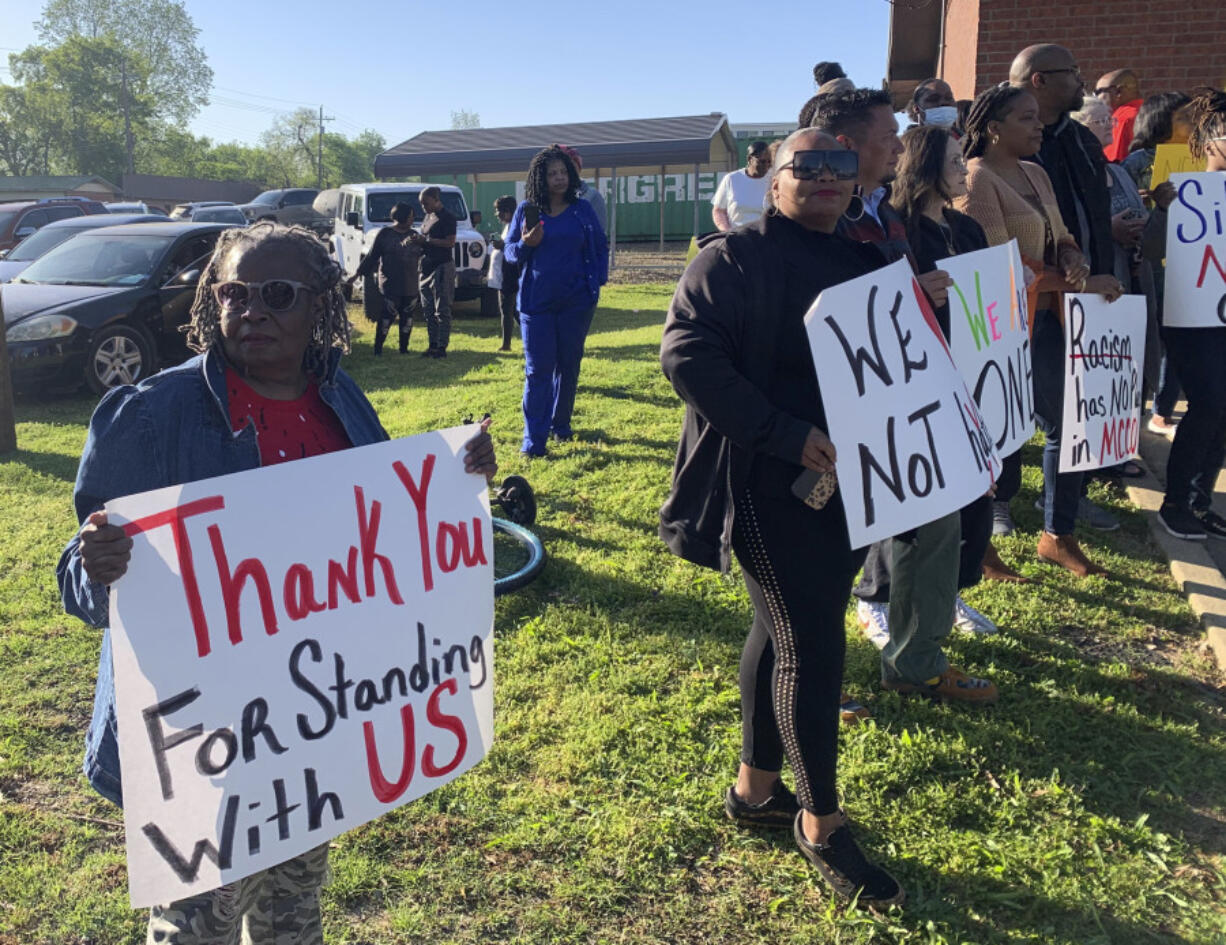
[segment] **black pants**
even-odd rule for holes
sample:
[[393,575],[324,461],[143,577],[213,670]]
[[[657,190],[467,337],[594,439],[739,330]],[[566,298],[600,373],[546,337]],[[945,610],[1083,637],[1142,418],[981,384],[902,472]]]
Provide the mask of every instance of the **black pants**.
[[1002,470],[998,478],[995,498],[996,502],[1009,502],[1019,493],[1022,482],[1022,467],[1021,448],[1002,459]]
[[401,353],[407,352],[414,315],[421,316],[421,304],[419,296],[401,296],[397,297],[383,296],[384,308],[376,328],[374,343],[374,354],[380,354],[393,322],[399,322],[399,349]]
[[517,287],[499,289],[499,303],[501,319],[502,347],[509,350],[512,336],[516,331],[519,321],[519,314],[516,307],[517,297]]
[[839,702],[845,651],[844,619],[852,582],[863,556],[849,548],[841,502],[832,501],[820,512],[810,509],[794,497],[744,493],[738,500],[732,541],[754,608],[754,620],[739,663],[742,713],[742,763],[767,771],[780,771],[785,752],[794,772],[798,798],[802,808],[819,815],[834,813],[839,806],[836,786]]
[[1226,328],[1166,328],[1167,355],[1173,362],[1184,390],[1187,402],[1187,411],[1178,425],[1168,458],[1165,501],[1186,507],[1208,508],[1226,452]]

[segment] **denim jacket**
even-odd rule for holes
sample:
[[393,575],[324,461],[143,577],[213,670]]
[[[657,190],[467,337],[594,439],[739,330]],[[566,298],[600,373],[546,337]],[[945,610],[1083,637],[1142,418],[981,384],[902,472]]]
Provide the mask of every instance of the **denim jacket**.
[[[233,433],[230,426],[223,357],[217,349],[213,349],[134,385],[114,388],[101,399],[92,416],[74,490],[74,505],[80,523],[113,498],[260,467],[260,458],[254,424]],[[78,536],[73,536],[61,555],[56,572],[65,611],[104,631],[101,649],[93,715],[86,739],[84,771],[97,792],[122,807],[109,616],[109,588],[88,579],[82,566]],[[371,405],[352,379],[339,368],[339,351],[332,349],[326,374],[320,385],[320,397],[335,411],[354,447],[389,439]]]

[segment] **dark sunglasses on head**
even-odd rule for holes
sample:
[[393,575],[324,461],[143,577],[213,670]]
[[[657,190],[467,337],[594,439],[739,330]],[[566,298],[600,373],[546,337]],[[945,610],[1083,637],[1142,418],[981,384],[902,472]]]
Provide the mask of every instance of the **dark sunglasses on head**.
[[797,180],[815,180],[827,174],[838,180],[855,180],[858,176],[858,154],[854,151],[840,149],[836,150],[811,150],[794,152],[790,162],[781,166],[779,170],[790,169]]
[[222,312],[233,313],[248,310],[252,293],[258,292],[261,301],[265,309],[274,313],[280,313],[289,310],[296,303],[299,291],[318,292],[315,287],[295,281],[282,279],[275,279],[259,282],[230,281],[214,285],[213,292]]

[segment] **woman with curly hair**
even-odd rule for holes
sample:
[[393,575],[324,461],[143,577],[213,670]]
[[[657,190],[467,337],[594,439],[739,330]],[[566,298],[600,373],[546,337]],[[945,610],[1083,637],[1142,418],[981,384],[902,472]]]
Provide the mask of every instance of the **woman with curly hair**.
[[[118,497],[382,441],[388,438],[371,404],[337,362],[349,343],[349,325],[340,288],[342,272],[324,245],[307,229],[265,223],[224,231],[198,286],[186,339],[199,355],[131,386],[115,387],[101,400],[92,417],[73,495],[81,528],[63,551],[56,573],[66,611],[103,630],[95,708],[86,741],[85,773],[97,791],[121,807],[123,802],[108,617],[109,587],[127,572],[132,542],[119,526],[108,524],[104,503]],[[152,908],[147,940],[184,945],[234,941],[322,943],[318,896],[327,865],[327,844],[285,862],[212,891]],[[491,439],[484,431],[468,443],[467,472],[492,475],[495,467]]]
[[[1189,540],[1226,537],[1226,520],[1210,508],[1216,482],[1226,454],[1226,330],[1225,326],[1185,328],[1166,327],[1167,356],[1173,361],[1188,401],[1184,417],[1176,428],[1168,460],[1165,495],[1158,519],[1170,534]],[[1226,182],[1226,93],[1208,88],[1199,89],[1185,109],[1191,126],[1188,143],[1194,157],[1205,160],[1207,172],[1216,173]]]
[[608,272],[607,240],[590,203],[577,197],[581,181],[574,163],[562,148],[554,144],[535,155],[529,167],[525,199],[516,210],[504,245],[505,260],[520,267],[518,304],[525,359],[525,384],[523,404],[525,427],[521,453],[538,457],[546,455],[549,436],[568,441],[573,435],[571,422],[585,340]]

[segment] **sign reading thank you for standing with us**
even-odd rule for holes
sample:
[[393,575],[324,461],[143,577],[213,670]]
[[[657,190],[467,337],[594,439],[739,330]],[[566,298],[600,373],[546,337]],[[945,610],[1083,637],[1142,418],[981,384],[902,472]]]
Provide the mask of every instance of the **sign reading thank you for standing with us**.
[[[129,571],[112,589],[111,612],[131,903],[136,907],[182,899],[280,863],[451,781],[483,758],[493,740],[493,544],[486,482],[463,472],[464,447],[475,428],[460,427],[126,497],[107,504],[108,515],[135,539]],[[320,482],[332,483],[325,491],[345,500],[319,502]]]

